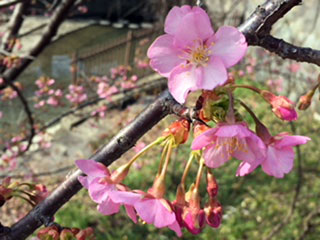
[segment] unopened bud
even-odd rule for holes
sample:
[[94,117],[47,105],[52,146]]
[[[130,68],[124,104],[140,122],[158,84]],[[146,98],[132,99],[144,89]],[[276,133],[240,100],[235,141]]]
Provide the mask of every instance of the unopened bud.
[[210,198],[209,202],[204,209],[206,220],[207,224],[214,228],[218,228],[220,226],[222,219],[222,207],[220,203],[214,198]]
[[208,170],[207,173],[207,191],[210,197],[211,198],[215,197],[218,193],[218,184],[212,172]]
[[260,94],[272,107],[272,110],[275,115],[279,118],[283,120],[290,121],[296,120],[298,116],[294,108],[294,103],[286,97],[284,96],[277,96],[270,92],[265,90],[262,90]]
[[166,129],[164,131],[162,134],[163,136],[167,136],[171,135],[173,136],[175,140],[175,144],[177,145],[185,143],[188,139],[190,127],[190,122],[184,119],[180,119],[174,122]]

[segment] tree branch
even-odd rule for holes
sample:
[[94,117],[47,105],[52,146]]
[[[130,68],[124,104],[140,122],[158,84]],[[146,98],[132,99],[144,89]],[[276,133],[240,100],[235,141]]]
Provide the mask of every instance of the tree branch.
[[264,48],[271,52],[276,54],[283,58],[297,60],[295,61],[312,63],[317,65],[320,66],[320,51],[309,48],[298,47],[289,43],[285,42],[284,40],[273,37],[269,35],[259,38],[257,42],[252,44],[253,45],[259,46]]
[[24,151],[25,153],[29,149],[32,143],[33,138],[35,134],[34,121],[31,110],[29,106],[27,101],[18,87],[13,84],[14,83],[8,82],[10,83],[7,83],[17,94],[23,106],[29,122],[30,128],[30,134],[28,137],[28,143],[26,148]]
[[[58,8],[54,12],[47,26],[44,31],[40,40],[36,44],[30,51],[27,55],[33,57],[37,57],[51,41],[54,36],[56,35],[58,28],[67,16],[69,11],[72,7],[76,0],[63,0]],[[26,68],[33,60],[29,58],[23,58],[18,66],[8,69],[3,73],[2,78],[6,80],[5,82],[11,82],[15,80]],[[0,86],[0,90],[6,87],[6,83]]]
[[[178,104],[173,99],[167,91],[146,109],[132,122],[125,128],[121,131],[105,146],[90,158],[95,161],[101,162],[105,165],[108,166],[134,145],[138,139],[142,136],[161,120],[163,118],[170,113],[173,107]],[[49,224],[52,220],[53,216],[59,208],[63,205],[83,187],[80,184],[77,179],[83,173],[79,170],[77,170],[55,190],[51,194],[51,195],[33,209],[23,218],[11,227],[11,232],[5,236],[0,236],[0,240],[20,240],[24,239],[30,235],[39,227],[43,224]]]

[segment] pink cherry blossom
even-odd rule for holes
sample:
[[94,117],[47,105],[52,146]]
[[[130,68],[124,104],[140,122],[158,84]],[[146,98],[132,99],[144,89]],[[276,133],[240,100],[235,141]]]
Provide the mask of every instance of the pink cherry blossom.
[[83,86],[71,85],[69,87],[69,91],[70,93],[66,95],[66,97],[70,102],[75,104],[79,104],[87,100],[87,95]]
[[247,124],[243,122],[238,122],[234,124],[220,123],[214,128],[208,130],[195,138],[192,144],[192,149],[197,150],[205,148],[204,153],[205,164],[211,168],[218,168],[233,157],[245,162],[248,162],[252,164],[259,163],[265,158],[266,153],[266,149],[265,145],[259,137],[254,134],[250,129],[249,131]]
[[199,7],[181,6],[183,7],[174,7],[169,13],[165,21],[165,34],[157,38],[150,47],[147,54],[150,59],[150,66],[160,74],[168,78],[168,84],[170,92],[179,103],[184,103],[189,92],[201,89],[211,90],[220,85],[223,85],[227,80],[227,73],[226,69],[234,65],[242,59],[246,52],[247,44],[244,35],[233,27],[228,26],[222,27],[215,34],[212,28],[209,17],[205,11]]
[[111,175],[107,167],[100,163],[96,162],[92,160],[77,160],[76,165],[88,176],[80,176],[78,179],[83,186],[89,190],[89,194],[92,200],[98,203],[98,211],[105,215],[110,215],[119,212],[120,206],[123,204],[129,217],[136,223],[137,221],[136,215],[133,207],[134,203],[141,199],[141,195],[130,191],[123,185],[119,184],[115,184],[111,179]]
[[[285,133],[272,137],[267,143],[267,154],[265,159],[261,162],[262,170],[269,175],[278,178],[283,178],[285,174],[288,174],[292,170],[294,162],[294,153],[293,146],[301,145],[306,143],[311,139],[307,137],[303,136],[290,136]],[[242,162],[239,167],[237,171],[237,176],[243,176],[248,174],[252,172],[259,164],[252,163],[246,162]]]

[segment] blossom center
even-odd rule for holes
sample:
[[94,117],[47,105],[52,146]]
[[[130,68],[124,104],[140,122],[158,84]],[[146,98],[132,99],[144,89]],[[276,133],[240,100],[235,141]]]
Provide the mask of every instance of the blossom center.
[[[222,156],[223,158],[225,152],[228,156],[228,158],[231,158],[231,154],[232,156],[236,151],[240,151],[246,153],[248,152],[247,146],[245,142],[240,140],[239,139],[235,137],[230,137],[232,138],[219,138],[218,141],[213,141],[214,147],[214,148],[218,150]],[[221,149],[222,147],[223,149],[223,150]]]
[[201,43],[202,44],[196,44],[196,47],[192,48],[189,60],[192,63],[196,65],[206,65],[210,58],[210,54],[211,52],[207,46],[205,44]]

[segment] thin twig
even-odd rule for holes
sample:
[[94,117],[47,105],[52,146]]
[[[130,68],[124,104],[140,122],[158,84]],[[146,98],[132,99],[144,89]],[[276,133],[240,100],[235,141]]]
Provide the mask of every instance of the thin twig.
[[30,129],[30,133],[28,137],[28,143],[26,149],[24,149],[24,152],[28,151],[32,143],[33,138],[35,135],[34,121],[31,110],[29,106],[27,101],[22,93],[19,88],[12,83],[10,82],[6,83],[15,91],[23,106],[29,122]]

